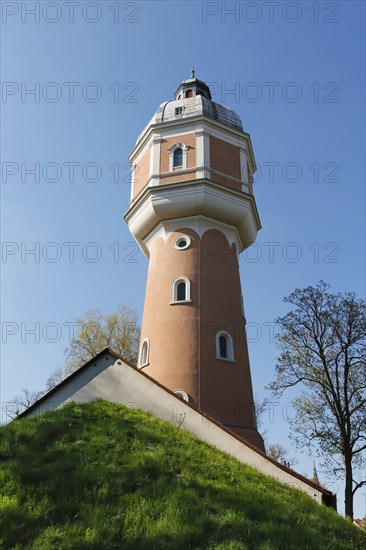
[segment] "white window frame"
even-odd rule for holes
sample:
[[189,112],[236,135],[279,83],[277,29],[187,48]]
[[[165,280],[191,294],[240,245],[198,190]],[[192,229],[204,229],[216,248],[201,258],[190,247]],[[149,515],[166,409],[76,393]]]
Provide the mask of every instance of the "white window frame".
[[[147,338],[145,338],[142,343],[140,347],[140,351],[138,363],[139,368],[141,368],[148,365],[149,363],[150,343],[149,339]],[[145,362],[142,363],[143,353],[144,346],[146,343],[146,358]]]
[[[191,302],[190,293],[190,281],[187,277],[181,276],[180,276],[173,280],[171,291],[171,304],[180,304],[189,303]],[[180,282],[184,282],[186,285],[186,299],[184,300],[178,300],[177,298],[178,290],[178,286]]]
[[[188,146],[180,142],[177,142],[168,149],[169,157],[169,171],[172,172],[182,170],[186,170],[187,168],[187,158]],[[174,168],[173,164],[174,162],[174,153],[176,149],[182,148],[182,166],[176,167]]]
[[[220,331],[216,333],[215,342],[216,340],[216,359],[225,361],[234,362],[235,362],[234,352],[233,341],[232,337],[228,332],[224,331]],[[227,340],[227,357],[221,357],[220,354],[220,338],[221,336],[225,336]]]

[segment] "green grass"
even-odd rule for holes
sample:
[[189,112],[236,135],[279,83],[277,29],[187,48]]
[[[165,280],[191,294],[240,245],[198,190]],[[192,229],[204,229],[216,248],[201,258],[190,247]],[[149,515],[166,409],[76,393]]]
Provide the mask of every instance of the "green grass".
[[48,412],[39,417],[17,420],[0,429],[0,548],[45,550],[64,549],[86,550],[103,549],[219,549],[223,550],[256,549],[267,550],[366,549],[366,537],[361,531],[330,509],[318,505],[301,492],[281,484],[213,448],[186,432],[140,411],[102,401],[86,404],[71,404],[58,411]]

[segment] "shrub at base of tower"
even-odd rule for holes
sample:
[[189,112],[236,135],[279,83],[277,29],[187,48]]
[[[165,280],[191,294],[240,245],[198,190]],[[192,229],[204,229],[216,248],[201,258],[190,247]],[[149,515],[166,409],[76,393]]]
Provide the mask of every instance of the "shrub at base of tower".
[[320,506],[305,494],[263,475],[203,442],[187,432],[140,411],[101,401],[85,404],[70,404],[61,409],[32,418],[18,419],[0,429],[0,548],[45,550],[50,549],[170,549],[186,548],[225,549],[303,549],[364,550],[366,542],[365,533],[330,509]]

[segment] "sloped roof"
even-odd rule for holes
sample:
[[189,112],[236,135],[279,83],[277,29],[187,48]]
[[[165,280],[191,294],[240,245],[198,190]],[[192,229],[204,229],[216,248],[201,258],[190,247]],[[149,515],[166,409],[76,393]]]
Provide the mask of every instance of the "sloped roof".
[[71,381],[80,376],[81,373],[87,369],[103,356],[107,354],[113,356],[116,360],[119,359],[125,363],[133,368],[133,366],[124,359],[109,348],[105,348],[95,356],[88,361],[84,364],[78,369],[72,373],[46,393],[41,397],[34,403],[19,415],[18,418],[24,417],[31,413],[50,397],[57,392]]
[[236,129],[242,130],[243,126],[239,115],[231,109],[208,99],[202,95],[198,95],[193,97],[177,100],[168,101],[161,104],[156,111],[149,124],[164,122],[171,120],[176,120],[175,109],[183,106],[183,113],[179,115],[179,119],[184,119],[199,115],[204,115]]
[[[243,125],[239,116],[234,110],[215,102],[201,95],[197,95],[192,97],[178,100],[172,100],[161,103],[147,125],[137,139],[137,144],[148,127],[154,124],[162,123],[175,120],[183,120],[198,116],[205,116],[220,123],[243,132]],[[175,110],[182,107],[182,114],[177,115]]]

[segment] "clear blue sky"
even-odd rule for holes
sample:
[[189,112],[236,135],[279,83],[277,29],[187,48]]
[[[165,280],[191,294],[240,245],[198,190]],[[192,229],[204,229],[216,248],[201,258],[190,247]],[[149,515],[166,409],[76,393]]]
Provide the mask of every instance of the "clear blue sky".
[[[273,376],[277,350],[269,335],[272,321],[287,310],[281,299],[295,288],[327,280],[335,291],[353,290],[365,298],[365,57],[365,3],[360,1],[334,2],[118,2],[110,0],[75,3],[53,2],[2,2],[1,75],[3,83],[1,103],[2,157],[1,201],[2,257],[1,319],[2,327],[1,374],[1,403],[8,401],[23,388],[42,389],[51,371],[63,365],[69,335],[67,324],[90,307],[112,312],[119,303],[131,304],[142,314],[147,266],[147,261],[137,249],[123,219],[129,200],[127,157],[137,137],[160,103],[171,98],[178,84],[189,75],[194,62],[197,77],[212,84],[213,99],[238,111],[246,131],[250,133],[259,170],[254,191],[263,227],[256,244],[241,257],[241,273],[247,318],[253,381],[256,396],[260,399],[267,395],[264,387]],[[275,409],[273,421],[265,420],[269,442],[281,442],[289,447],[287,423],[282,419],[286,398]],[[365,493],[358,496],[356,514],[365,515]],[[312,473],[312,461],[301,459],[298,471]],[[39,163],[39,182],[28,170],[34,168]],[[38,332],[37,336],[26,331],[35,327]],[[36,256],[24,252],[36,248]]]

